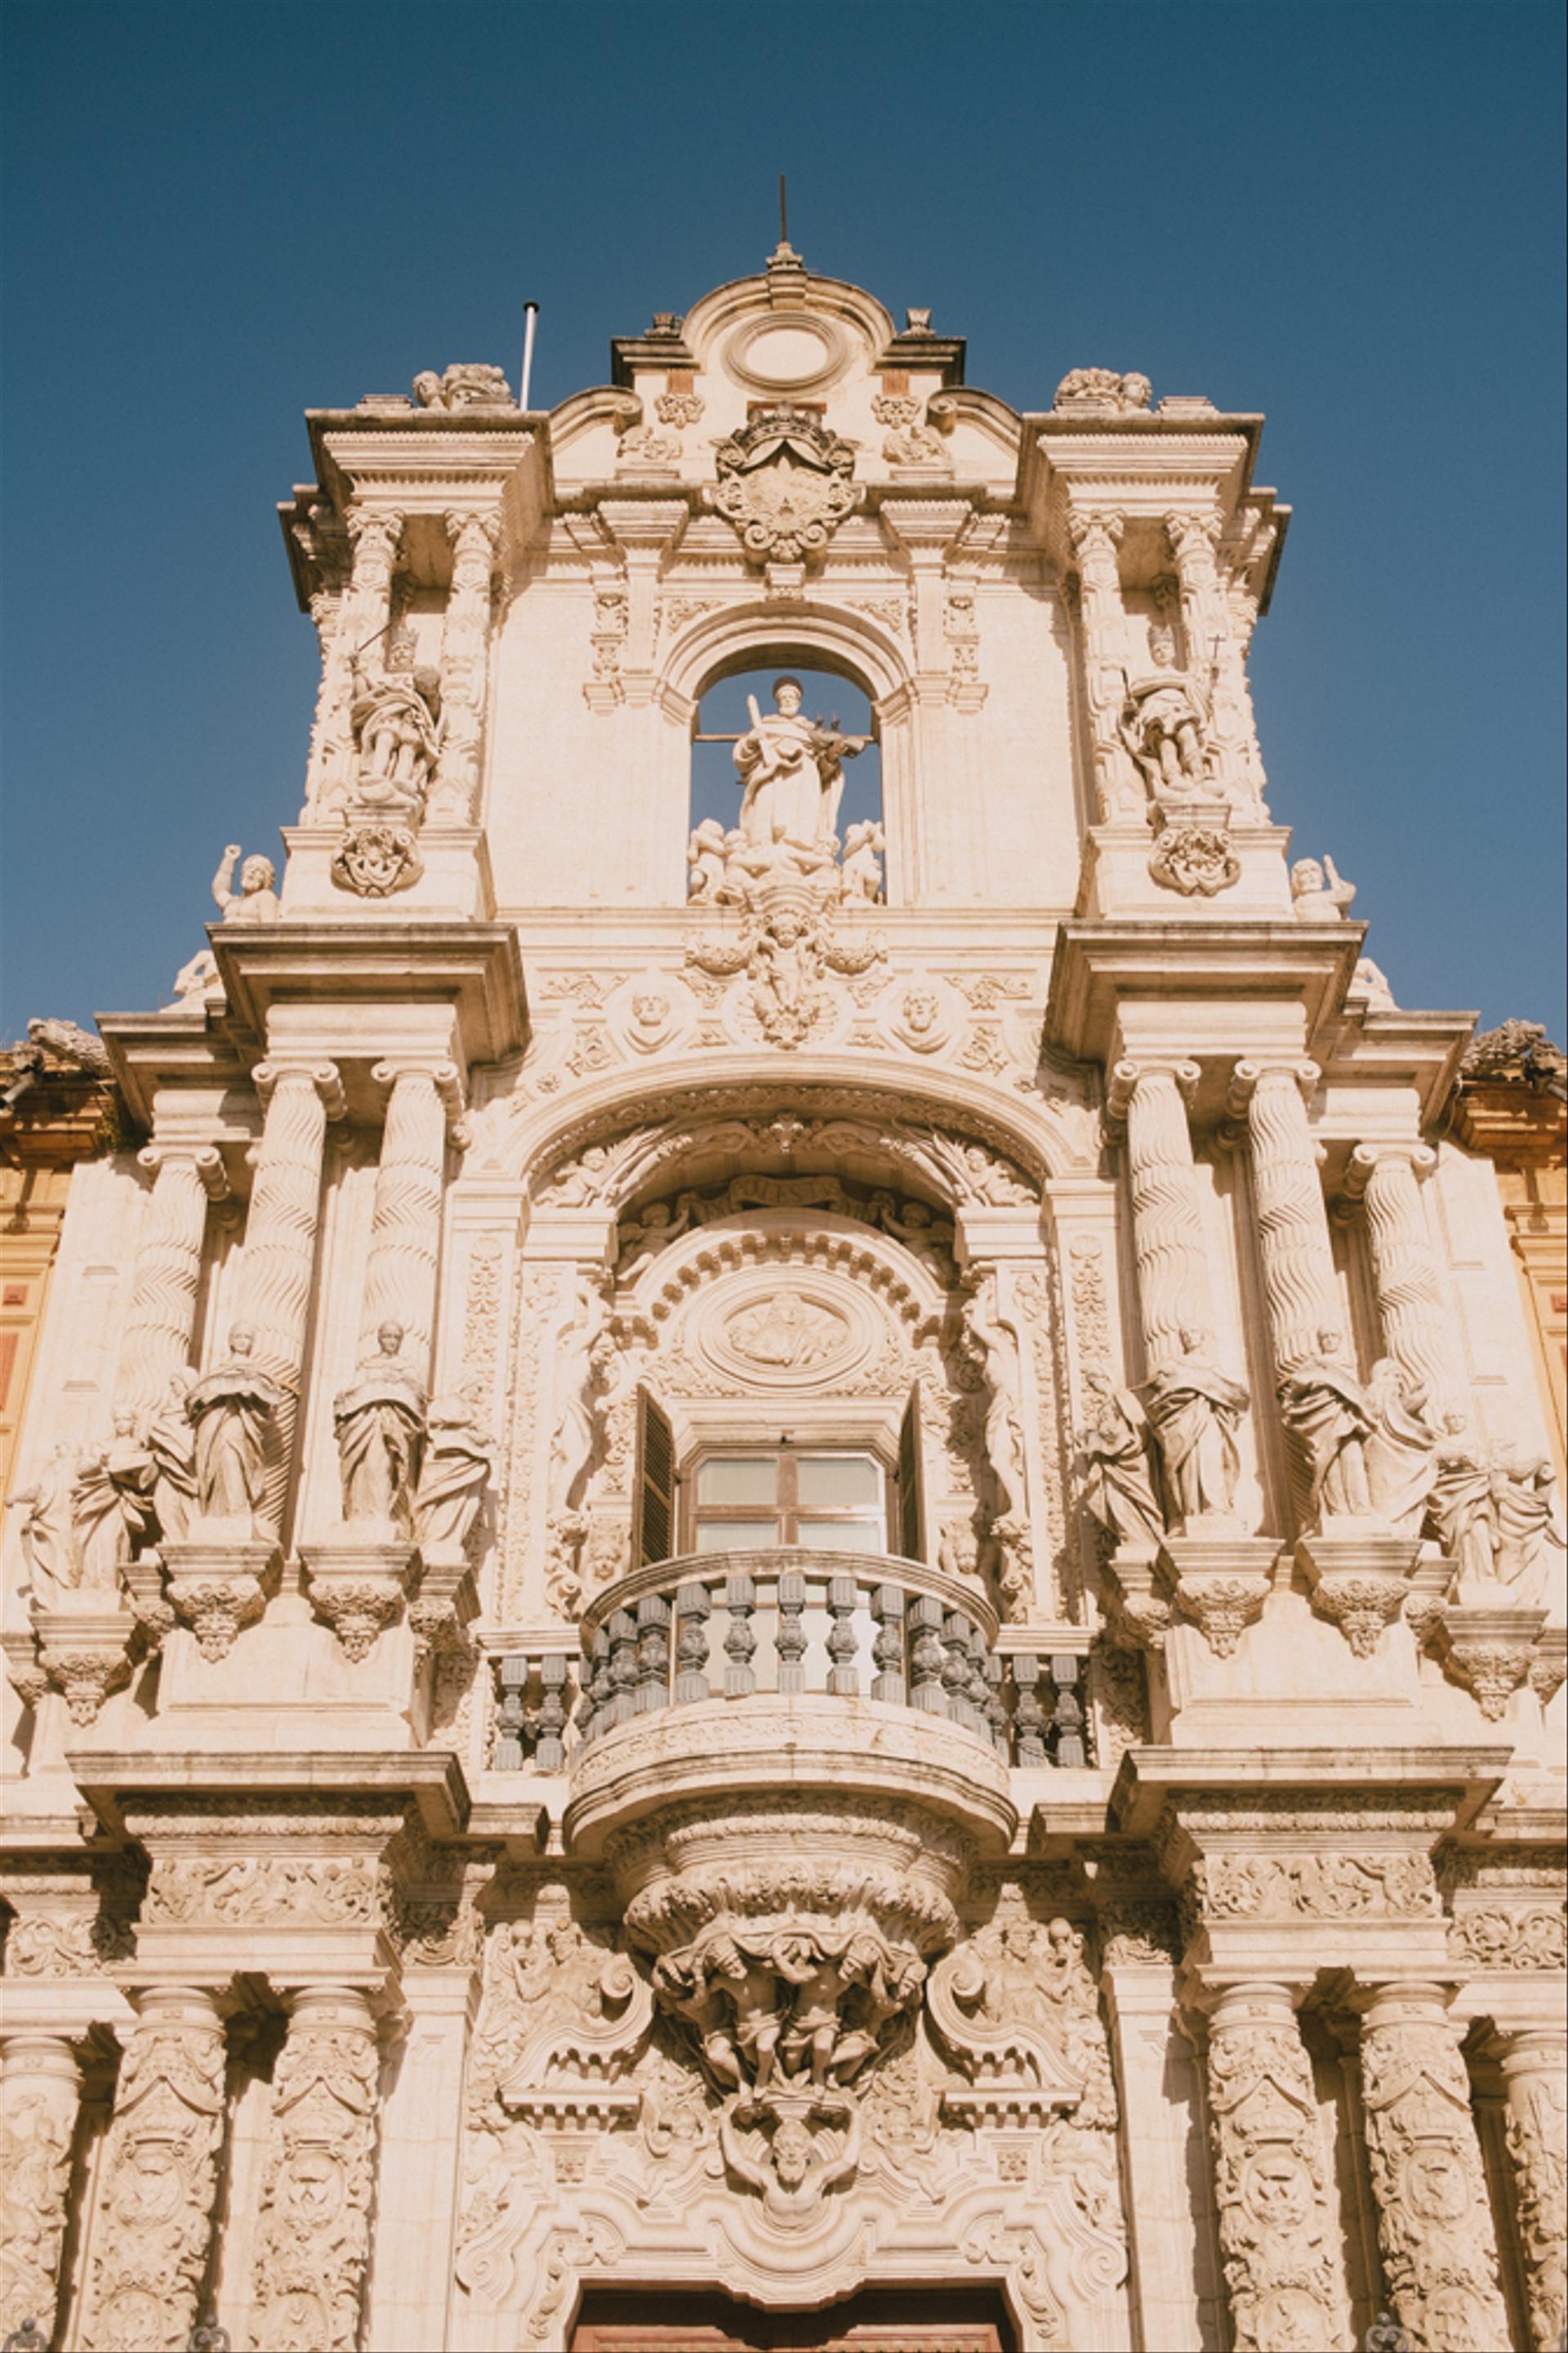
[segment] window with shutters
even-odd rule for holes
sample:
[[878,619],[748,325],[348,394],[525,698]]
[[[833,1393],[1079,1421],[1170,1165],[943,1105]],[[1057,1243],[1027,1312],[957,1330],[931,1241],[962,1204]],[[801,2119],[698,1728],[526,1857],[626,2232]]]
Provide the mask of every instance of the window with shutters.
[[674,1551],[676,1477],[673,1431],[668,1419],[647,1388],[639,1388],[632,1558],[636,1567],[668,1558]]
[[704,1453],[694,1464],[687,1547],[698,1553],[790,1546],[882,1555],[888,1551],[889,1474],[873,1451],[785,1446],[716,1450]]

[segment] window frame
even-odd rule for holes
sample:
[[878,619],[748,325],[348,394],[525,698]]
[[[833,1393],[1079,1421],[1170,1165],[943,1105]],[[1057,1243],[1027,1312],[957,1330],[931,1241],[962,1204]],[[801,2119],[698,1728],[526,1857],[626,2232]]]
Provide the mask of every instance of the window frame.
[[[889,1557],[889,1539],[898,1514],[897,1472],[879,1446],[868,1441],[837,1446],[821,1440],[784,1442],[737,1439],[701,1444],[680,1467],[679,1492],[680,1506],[679,1541],[683,1555],[699,1554],[698,1529],[705,1523],[735,1522],[755,1516],[760,1530],[756,1545],[727,1549],[832,1549],[800,1546],[799,1520],[858,1526],[865,1525],[872,1506],[800,1505],[797,1466],[802,1458],[827,1456],[870,1461],[878,1473],[881,1543],[868,1557]],[[778,1468],[770,1531],[763,1533],[763,1507],[731,1504],[700,1504],[698,1495],[700,1470],[710,1460],[753,1460],[770,1457]]]

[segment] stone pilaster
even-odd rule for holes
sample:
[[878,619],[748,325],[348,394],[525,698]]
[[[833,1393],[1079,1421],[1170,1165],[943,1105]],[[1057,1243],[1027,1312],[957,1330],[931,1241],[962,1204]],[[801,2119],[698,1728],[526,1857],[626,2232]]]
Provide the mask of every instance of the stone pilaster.
[[1506,2143],[1512,2169],[1531,2340],[1537,2353],[1557,2353],[1568,2318],[1568,2297],[1565,2294],[1565,2250],[1568,2244],[1568,2035],[1561,2022],[1552,2026],[1499,2030],[1498,2040],[1507,2104]]
[[152,1144],[139,1155],[140,1165],[155,1173],[138,1250],[131,1301],[120,1358],[116,1397],[121,1405],[151,1407],[163,1398],[174,1376],[190,1363],[208,1205],[227,1191],[220,1154],[212,1146],[188,1148]]
[[267,1482],[269,1516],[279,1530],[289,1476],[315,1265],[326,1125],[329,1116],[342,1116],[342,1098],[338,1071],[331,1062],[297,1063],[275,1060],[258,1064],[252,1076],[266,1105],[265,1125],[257,1155],[245,1242],[245,1258],[237,1322],[255,1331],[255,1362],[285,1387],[285,1401],[277,1413],[278,1457]]
[[254,2280],[257,2341],[281,2353],[353,2353],[359,2345],[374,2200],[378,2122],[379,2060],[375,2022],[366,1995],[356,1989],[329,1986],[303,1989],[293,1999],[286,2041],[274,2074],[271,2122],[263,2178]]
[[81,2089],[79,2069],[69,2042],[57,2036],[25,2030],[5,2035],[0,2093],[0,2329],[8,2335],[32,2320],[47,2343],[53,2340],[74,2141]]
[[1436,1983],[1384,1986],[1373,1993],[1363,2017],[1361,2047],[1365,2124],[1385,2284],[1391,2303],[1416,2353],[1493,2353],[1509,2342],[1492,2219],[1459,2035]]
[[1462,1401],[1451,1321],[1439,1289],[1436,1263],[1421,1198],[1420,1183],[1436,1166],[1436,1155],[1426,1145],[1408,1144],[1392,1146],[1363,1145],[1352,1154],[1346,1189],[1363,1198],[1384,1348],[1414,1382],[1426,1388],[1437,1413]]
[[1205,1337],[1212,1332],[1206,1246],[1186,1108],[1200,1074],[1196,1063],[1121,1060],[1111,1072],[1110,1108],[1125,1120],[1140,1312],[1146,1360],[1151,1369],[1183,1352],[1182,1333],[1190,1329]]
[[1220,1994],[1209,2023],[1208,2083],[1219,2234],[1232,2316],[1234,2353],[1269,2353],[1282,2345],[1333,2346],[1349,2341],[1349,2316],[1331,2258],[1329,2172],[1310,2060],[1300,2037],[1290,1993],[1283,1984],[1256,1981],[1228,1987]]
[[1146,817],[1147,795],[1119,730],[1126,691],[1123,607],[1117,553],[1125,527],[1121,514],[1098,507],[1074,508],[1067,516],[1067,531],[1078,566],[1078,601],[1085,700],[1088,712],[1098,818],[1103,823]]
[[207,2266],[224,2129],[225,2038],[212,1995],[189,1988],[162,1987],[138,1995],[139,2016],[122,2066],[100,2168],[81,2338],[84,2353],[136,2353],[136,2348],[185,2344],[191,2333]]
[[441,661],[443,735],[438,765],[427,807],[427,821],[468,825],[475,820],[479,787],[499,515],[453,512],[444,521],[453,552],[453,572],[442,637]]
[[362,1321],[362,1355],[374,1355],[378,1329],[389,1321],[404,1329],[403,1355],[428,1377],[435,1314],[446,1152],[447,1102],[457,1102],[460,1078],[455,1064],[377,1063],[373,1076],[390,1089],[377,1174]]

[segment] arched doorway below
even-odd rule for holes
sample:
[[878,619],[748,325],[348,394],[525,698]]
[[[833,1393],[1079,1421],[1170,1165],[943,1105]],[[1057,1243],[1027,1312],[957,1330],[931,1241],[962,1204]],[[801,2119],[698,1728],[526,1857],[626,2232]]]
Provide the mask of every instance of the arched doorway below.
[[1016,2353],[1017,2339],[997,2287],[968,2283],[959,2288],[867,2289],[822,2311],[769,2314],[713,2290],[658,2289],[637,2290],[590,2289],[585,2293],[569,2353]]

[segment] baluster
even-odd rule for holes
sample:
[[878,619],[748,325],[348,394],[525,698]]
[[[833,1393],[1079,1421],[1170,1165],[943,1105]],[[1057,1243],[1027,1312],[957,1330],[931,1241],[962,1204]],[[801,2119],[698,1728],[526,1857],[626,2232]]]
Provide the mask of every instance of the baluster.
[[974,1730],[973,1713],[967,1693],[969,1664],[967,1651],[970,1628],[968,1620],[961,1611],[948,1612],[943,1622],[942,1638],[946,1651],[942,1675],[949,1715],[954,1721]]
[[1014,1653],[1011,1662],[1015,1697],[1013,1723],[1016,1745],[1016,1762],[1020,1767],[1044,1767],[1048,1761],[1046,1741],[1047,1717],[1038,1694],[1040,1662],[1037,1653]]
[[538,1737],[535,1757],[536,1768],[542,1773],[560,1773],[565,1767],[564,1734],[568,1714],[566,1698],[569,1662],[563,1653],[553,1653],[543,1656],[541,1672],[542,1695],[538,1716]]
[[907,1704],[908,1692],[904,1668],[904,1596],[900,1587],[882,1583],[874,1589],[871,1605],[878,1630],[873,1641],[873,1657],[878,1671],[872,1681],[871,1694],[874,1699],[900,1705]]
[[611,1693],[605,1721],[607,1725],[618,1725],[629,1719],[636,1710],[636,1692],[638,1677],[636,1619],[625,1609],[613,1612],[607,1623],[610,1645],[609,1679]]
[[989,1694],[985,1673],[988,1648],[984,1633],[976,1627],[971,1627],[968,1646],[968,1673],[966,1684],[966,1695],[973,1711],[974,1727],[983,1736],[989,1736],[988,1698]]
[[1056,1739],[1054,1761],[1059,1767],[1081,1767],[1087,1764],[1083,1711],[1076,1689],[1082,1663],[1074,1654],[1052,1654],[1050,1661],[1051,1679],[1056,1690],[1052,1725]]
[[755,1680],[751,1662],[757,1645],[757,1636],[751,1620],[756,1606],[755,1583],[748,1574],[733,1574],[726,1580],[725,1603],[730,1620],[723,1642],[729,1662],[725,1672],[725,1697],[733,1698],[748,1696],[754,1691]]
[[669,1603],[662,1596],[645,1596],[637,1603],[637,1619],[638,1629],[637,1654],[639,1679],[635,1699],[636,1713],[654,1712],[668,1706],[669,1699]]
[[911,1600],[909,1611],[913,1707],[918,1711],[945,1717],[950,1712],[943,1690],[945,1654],[942,1641],[942,1609],[939,1599],[921,1595]]
[[827,1602],[832,1619],[826,1644],[832,1664],[828,1676],[828,1692],[837,1696],[858,1696],[860,1686],[856,1664],[858,1640],[854,1620],[859,1599],[858,1583],[853,1576],[836,1576],[829,1579]]
[[988,1651],[984,1663],[984,1679],[986,1690],[984,1714],[994,1745],[1005,1762],[1010,1759],[1010,1730],[1008,1714],[1003,1693],[1005,1662],[999,1655]]
[[710,1696],[707,1672],[709,1636],[707,1622],[712,1607],[709,1591],[700,1582],[680,1585],[677,1594],[675,1704],[679,1705],[703,1702]]
[[504,1772],[522,1770],[525,1763],[526,1689],[531,1664],[525,1656],[504,1656],[500,1662],[500,1694],[498,1707],[494,1769]]
[[582,1745],[587,1746],[606,1728],[610,1693],[609,1672],[609,1640],[606,1629],[601,1625],[594,1634],[583,1672],[578,1713]]
[[779,1575],[777,1590],[778,1620],[775,1640],[778,1661],[778,1689],[781,1695],[796,1695],[805,1689],[805,1673],[803,1662],[808,1639],[802,1620],[806,1597],[805,1574],[787,1570]]

